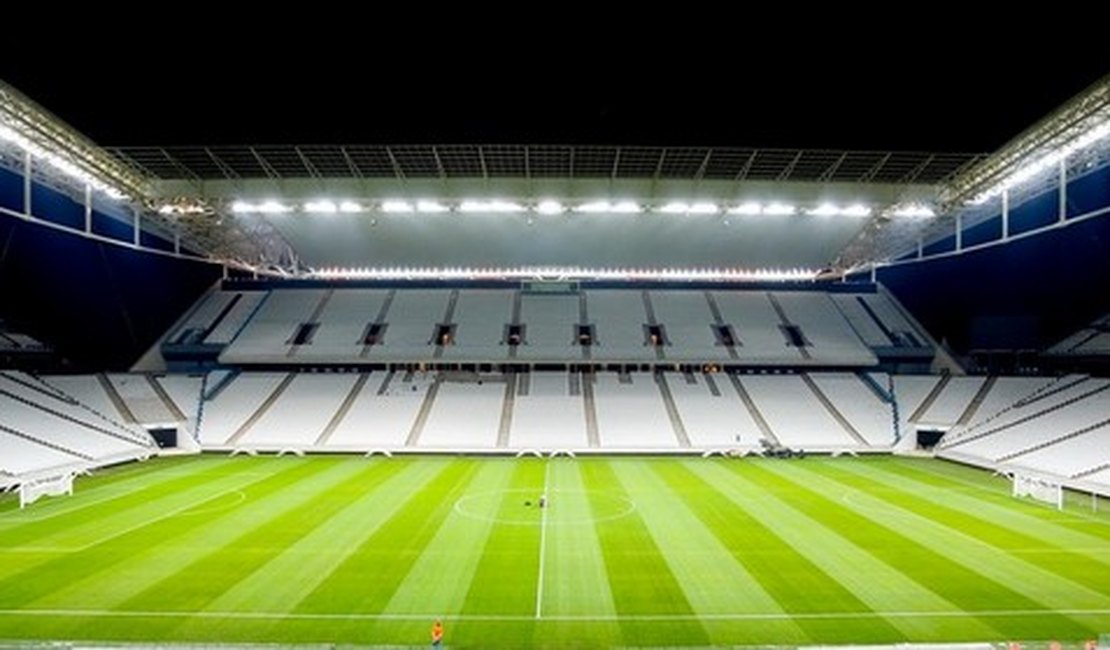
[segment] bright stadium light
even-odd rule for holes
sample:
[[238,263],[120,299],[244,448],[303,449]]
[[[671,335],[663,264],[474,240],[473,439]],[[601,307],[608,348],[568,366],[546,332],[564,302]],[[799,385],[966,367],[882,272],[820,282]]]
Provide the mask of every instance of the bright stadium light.
[[459,206],[460,211],[466,213],[514,213],[524,211],[524,206],[518,203],[501,200],[464,200]]
[[764,207],[763,214],[773,216],[791,216],[796,214],[797,210],[795,206],[783,203],[775,202]]
[[126,198],[125,194],[109,184],[102,181],[70,161],[40,146],[8,126],[0,123],[0,141],[4,141],[17,146],[67,176],[98,191],[115,200]]
[[319,214],[333,214],[338,212],[338,207],[333,201],[327,200],[319,200],[305,203],[304,210],[306,213]]
[[688,214],[707,215],[717,214],[719,210],[718,206],[714,203],[710,202],[695,202],[689,206]]
[[906,218],[931,218],[936,216],[934,210],[927,205],[917,204],[904,204],[895,206],[889,213],[891,217]]
[[339,206],[340,213],[357,213],[365,211],[362,205],[353,201],[342,201]]
[[742,203],[731,208],[727,212],[729,215],[745,215],[749,216],[761,214],[762,210],[761,204],[757,202],[752,202],[751,201]]
[[565,207],[560,202],[552,200],[543,200],[536,205],[535,210],[538,214],[551,215],[555,215],[563,213],[565,211]]
[[264,214],[282,214],[290,212],[294,209],[293,208],[274,200],[268,200],[256,206],[256,212]]
[[268,200],[261,203],[253,203],[236,200],[231,205],[231,210],[233,213],[246,214],[282,214],[294,211],[292,207],[281,203],[275,200]]
[[806,214],[810,216],[826,217],[840,214],[840,209],[836,206],[830,203],[823,203],[817,207],[806,210]]
[[1071,142],[1021,167],[993,186],[982,192],[971,200],[972,204],[979,205],[1013,187],[1021,184],[1054,167],[1073,154],[1087,148],[1100,141],[1110,136],[1110,121],[1106,121],[1084,133]]
[[820,271],[809,269],[788,269],[654,268],[607,268],[534,266],[513,268],[435,267],[347,268],[330,267],[313,271],[310,276],[327,279],[525,279],[546,278],[613,280],[638,280],[760,282],[804,282],[816,280]]
[[659,207],[659,212],[666,214],[684,214],[688,212],[690,207],[686,202],[670,202]]
[[594,201],[578,205],[574,210],[575,212],[591,214],[603,214],[607,213],[618,214],[633,214],[641,212],[641,206],[632,201],[624,201],[613,203],[606,201]]
[[449,211],[449,208],[445,205],[436,201],[430,200],[421,200],[417,202],[416,207],[417,211],[423,213],[444,213]]
[[872,209],[861,204],[854,204],[841,209],[840,214],[847,217],[867,217],[871,215]]
[[578,205],[574,210],[576,212],[591,214],[607,213],[612,211],[612,206],[610,202],[606,201],[594,201]]
[[387,213],[411,213],[414,211],[414,207],[410,202],[401,200],[386,200],[381,203],[381,211]]

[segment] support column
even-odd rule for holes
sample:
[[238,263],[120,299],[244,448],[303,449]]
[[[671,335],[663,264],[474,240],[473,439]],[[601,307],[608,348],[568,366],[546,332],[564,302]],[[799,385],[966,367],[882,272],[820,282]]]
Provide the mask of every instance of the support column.
[[175,230],[174,233],[174,255],[181,255],[181,236],[179,231]]
[[916,258],[919,260],[924,257],[924,244],[922,238],[917,238],[917,253]]
[[26,218],[31,218],[32,212],[32,157],[30,151],[24,151],[23,170],[24,183],[23,188],[23,212]]
[[1001,240],[1004,241],[1008,240],[1009,236],[1009,191],[1008,188],[1003,190],[1001,197],[1002,201],[1002,210],[1001,215],[1002,225],[1002,231]]
[[137,248],[141,246],[141,215],[138,209],[133,208],[133,245]]
[[1059,162],[1059,188],[1058,219],[1061,223],[1067,219],[1067,163],[1066,158],[1062,158]]
[[84,188],[84,230],[86,234],[90,234],[92,231],[92,191],[90,186],[86,184]]
[[962,233],[963,229],[963,218],[962,214],[957,214],[955,224],[955,251],[958,253],[962,251],[963,247]]

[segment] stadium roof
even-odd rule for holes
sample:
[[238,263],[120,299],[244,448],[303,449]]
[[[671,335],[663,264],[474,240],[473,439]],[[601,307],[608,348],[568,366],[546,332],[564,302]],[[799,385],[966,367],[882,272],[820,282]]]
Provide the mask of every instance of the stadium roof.
[[527,145],[447,145],[281,145],[190,147],[113,147],[107,149],[142,174],[161,180],[208,180],[362,178],[405,180],[415,178],[485,178],[652,179],[845,183],[941,184],[988,157],[984,154],[912,152],[690,147]]
[[[490,229],[531,225],[546,199],[561,201],[559,212],[579,212],[588,202],[631,201],[651,219],[603,227],[613,239],[602,254],[638,245],[630,233],[653,227],[656,232],[639,244],[651,249],[625,260],[626,265],[661,266],[668,262],[661,253],[699,240],[680,261],[688,264],[713,245],[721,247],[708,264],[747,263],[796,246],[803,254],[781,254],[802,266],[848,269],[889,259],[917,241],[947,230],[968,201],[998,194],[1047,170],[1097,141],[1103,149],[1110,130],[1110,76],[1103,78],[991,155],[775,148],[564,145],[285,145],[102,148],[15,90],[0,83],[0,156],[8,166],[21,167],[28,156],[35,157],[35,172],[53,174],[69,182],[76,198],[90,189],[127,198],[155,224],[177,234],[193,248],[221,260],[297,273],[305,261],[315,266],[361,263],[369,241],[383,247],[373,252],[392,264],[388,252],[423,249],[432,238],[450,238],[446,223],[383,216],[392,199],[436,206],[434,212],[467,213],[466,204],[512,200],[524,217],[501,215],[505,221],[465,226],[472,243],[466,259],[483,259]],[[308,200],[357,207],[342,218],[312,219]],[[563,223],[562,247],[569,248],[597,234],[580,230],[591,220],[577,217],[577,224]],[[788,224],[743,220],[746,216],[784,214],[762,210],[785,203],[801,217]],[[235,207],[242,199],[279,207],[274,214],[239,214]],[[891,219],[902,208],[923,205],[929,219]],[[822,240],[820,220],[831,215],[856,220],[834,226]],[[686,208],[671,210],[672,205],[709,205],[695,221]],[[532,234],[529,245],[549,253],[554,245]],[[438,255],[427,263],[449,266],[460,262]],[[730,225],[729,215],[738,215],[727,234],[715,229]],[[522,237],[515,234],[505,244],[507,251]],[[540,230],[557,226],[535,219]],[[281,216],[291,212],[301,219],[295,222]],[[410,246],[392,246],[390,236]],[[574,260],[588,266],[597,260]]]

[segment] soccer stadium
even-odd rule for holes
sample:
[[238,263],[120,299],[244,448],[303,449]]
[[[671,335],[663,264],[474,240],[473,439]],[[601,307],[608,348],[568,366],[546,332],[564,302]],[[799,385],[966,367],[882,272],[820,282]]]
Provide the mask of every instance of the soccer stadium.
[[97,143],[28,91],[0,81],[0,646],[555,647],[899,646],[1093,648],[1110,626],[1110,79],[1103,76],[990,152],[577,144],[129,144]]

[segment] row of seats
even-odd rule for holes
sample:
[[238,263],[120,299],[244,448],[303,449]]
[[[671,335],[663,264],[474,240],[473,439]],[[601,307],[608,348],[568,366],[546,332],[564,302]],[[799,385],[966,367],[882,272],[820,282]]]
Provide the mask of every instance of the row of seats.
[[868,366],[877,363],[872,348],[925,344],[923,338],[884,294],[832,294],[820,291],[583,290],[573,294],[541,294],[508,289],[326,289],[320,288],[243,292],[217,291],[209,294],[165,340],[169,343],[199,342],[225,345],[219,360],[227,364],[266,364],[412,361],[485,362],[495,361],[560,362],[589,359],[605,361],[640,362],[660,360],[695,363],[715,361],[762,365]]
[[889,402],[861,377],[851,373],[815,373],[807,375],[740,375],[688,373],[597,373],[535,372],[522,374],[410,373],[380,371],[367,373],[241,373],[204,406],[200,429],[201,444],[212,447],[302,448],[359,449],[416,447],[427,449],[563,448],[654,449],[756,447],[760,438],[774,439],[785,446],[821,449],[888,447],[894,442],[892,411]]
[[65,377],[56,383],[38,379],[24,373],[4,371],[0,375],[0,471],[15,476],[68,468],[76,471],[102,465],[151,455],[155,450],[153,441],[141,427],[123,422],[114,408],[90,398],[91,391],[70,391],[75,385],[96,382],[96,377]]

